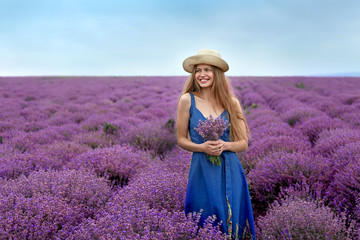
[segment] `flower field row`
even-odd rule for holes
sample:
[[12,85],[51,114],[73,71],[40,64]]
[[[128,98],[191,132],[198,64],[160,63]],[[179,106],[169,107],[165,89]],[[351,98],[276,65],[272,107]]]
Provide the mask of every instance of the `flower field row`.
[[[191,154],[177,147],[175,125],[177,100],[187,77],[16,77],[0,79],[0,239],[227,239],[209,219],[208,224],[200,230],[197,225],[199,214],[186,217],[184,213],[184,202]],[[262,239],[355,239],[360,236],[360,141],[360,78],[266,77],[231,77],[233,90],[240,100],[247,118],[251,133],[248,150],[238,154],[248,179],[256,222],[257,238]]]

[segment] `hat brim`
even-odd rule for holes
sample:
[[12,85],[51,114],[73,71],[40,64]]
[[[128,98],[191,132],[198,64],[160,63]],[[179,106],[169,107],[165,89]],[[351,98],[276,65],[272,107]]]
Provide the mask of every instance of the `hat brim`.
[[229,67],[227,63],[222,59],[216,56],[208,55],[194,55],[185,59],[183,63],[183,67],[186,72],[192,73],[194,66],[200,64],[206,64],[218,67],[219,68],[223,71],[225,72],[228,71]]

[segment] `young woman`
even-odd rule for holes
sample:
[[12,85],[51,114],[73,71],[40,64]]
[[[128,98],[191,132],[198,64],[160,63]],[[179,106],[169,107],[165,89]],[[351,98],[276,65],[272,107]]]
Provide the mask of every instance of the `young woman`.
[[[217,224],[221,221],[221,230],[236,238],[245,239],[255,239],[254,220],[248,186],[244,172],[236,153],[247,150],[249,131],[248,126],[240,104],[232,92],[228,81],[224,74],[229,68],[227,63],[221,58],[220,54],[213,50],[206,49],[200,51],[195,55],[184,60],[183,68],[191,74],[179,99],[177,117],[177,137],[179,146],[186,150],[193,152],[189,175],[185,205],[185,214],[202,211],[200,224],[203,224],[207,217],[215,215]],[[200,120],[206,120],[210,115],[214,118],[221,117],[226,117],[230,124],[218,141],[205,141],[195,130]],[[220,166],[215,165],[208,160],[207,155],[220,156],[221,162]]]

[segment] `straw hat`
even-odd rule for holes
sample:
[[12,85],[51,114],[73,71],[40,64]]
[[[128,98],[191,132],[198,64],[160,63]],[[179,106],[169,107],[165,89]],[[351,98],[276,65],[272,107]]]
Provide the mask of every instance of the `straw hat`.
[[219,68],[223,71],[226,72],[229,68],[228,64],[223,60],[218,52],[214,50],[208,49],[204,49],[199,51],[198,51],[197,55],[192,56],[185,59],[183,63],[183,67],[186,72],[192,73],[193,68],[195,65],[202,64],[206,64],[215,66]]

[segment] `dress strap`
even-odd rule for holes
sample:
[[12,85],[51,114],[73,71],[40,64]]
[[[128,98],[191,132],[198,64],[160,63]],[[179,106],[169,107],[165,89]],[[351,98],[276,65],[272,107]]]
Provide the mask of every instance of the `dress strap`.
[[191,93],[189,93],[191,97],[191,106],[194,107],[195,107],[195,99],[193,93],[189,92]]

